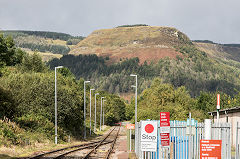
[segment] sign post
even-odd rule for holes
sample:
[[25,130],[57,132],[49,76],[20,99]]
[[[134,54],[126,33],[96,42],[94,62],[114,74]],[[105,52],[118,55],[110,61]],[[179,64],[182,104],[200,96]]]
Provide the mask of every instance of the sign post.
[[[161,147],[164,148],[166,149],[164,150],[170,149],[170,112],[160,112],[160,131]],[[168,158],[169,154],[170,153],[166,153],[166,157]],[[166,150],[165,152],[167,152]]]
[[219,129],[218,134],[218,139],[222,138],[221,137],[220,133],[221,133],[220,129],[221,131],[220,126],[219,118],[220,104],[220,94],[217,94],[217,119],[218,131]]
[[141,121],[141,151],[147,151],[156,152],[157,150],[157,121]]
[[219,117],[220,103],[220,94],[217,94],[217,108],[216,106],[217,110],[217,121],[219,124]]
[[132,140],[131,134],[132,136],[131,130],[134,130],[135,128],[135,124],[128,124],[127,123],[126,128],[130,130],[130,148],[129,148],[131,152],[132,150],[131,146],[132,148],[131,144],[132,144],[131,138]]
[[170,145],[170,112],[160,112],[160,130],[161,146],[164,147],[169,147]]
[[221,159],[221,149],[222,141],[220,140],[200,140],[200,159]]

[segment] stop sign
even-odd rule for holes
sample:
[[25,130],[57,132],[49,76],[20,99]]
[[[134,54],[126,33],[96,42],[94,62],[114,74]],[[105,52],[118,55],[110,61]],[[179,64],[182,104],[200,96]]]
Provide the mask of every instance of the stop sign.
[[141,151],[152,151],[156,152],[157,148],[157,121],[141,121]]

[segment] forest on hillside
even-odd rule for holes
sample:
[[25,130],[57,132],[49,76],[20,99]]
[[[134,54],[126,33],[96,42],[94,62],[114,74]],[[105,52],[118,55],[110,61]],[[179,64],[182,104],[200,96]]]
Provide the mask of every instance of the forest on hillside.
[[39,31],[25,31],[17,30],[15,31],[0,31],[2,32],[4,36],[11,36],[13,39],[17,47],[29,49],[32,51],[45,52],[50,52],[56,54],[67,54],[70,50],[70,45],[75,45],[79,43],[80,41],[84,39],[84,37],[80,36],[72,36],[68,34],[62,33],[53,32]]
[[215,92],[217,91],[225,93],[232,96],[240,91],[240,79],[239,81],[240,69],[236,66],[231,66],[220,61],[215,61],[207,57],[206,53],[198,50],[192,45],[190,45],[185,47],[177,48],[177,51],[188,57],[182,58],[177,55],[177,59],[164,58],[158,61],[160,62],[147,64],[146,62],[140,66],[138,58],[127,59],[118,63],[110,65],[106,65],[104,58],[93,55],[82,55],[76,56],[70,55],[66,55],[59,59],[54,59],[49,62],[50,68],[54,68],[55,66],[62,65],[68,67],[77,78],[83,77],[94,82],[95,86],[102,88],[102,89],[116,94],[129,92],[131,88],[129,87],[133,81],[129,75],[133,73],[138,75],[139,85],[139,93],[150,86],[153,79],[157,77],[161,78],[164,83],[169,83],[176,87],[185,86],[190,93],[192,97],[198,96],[201,91],[211,92]]

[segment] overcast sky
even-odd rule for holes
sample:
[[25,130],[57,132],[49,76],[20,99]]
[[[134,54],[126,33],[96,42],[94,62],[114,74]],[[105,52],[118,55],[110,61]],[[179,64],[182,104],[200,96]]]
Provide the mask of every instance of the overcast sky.
[[192,40],[201,39],[206,39],[221,43],[240,43],[240,0],[0,0],[0,30],[29,30],[52,31],[68,33],[74,35],[81,35],[86,36],[96,29],[110,28],[126,24],[146,24],[156,26],[169,26],[174,27],[187,34]]

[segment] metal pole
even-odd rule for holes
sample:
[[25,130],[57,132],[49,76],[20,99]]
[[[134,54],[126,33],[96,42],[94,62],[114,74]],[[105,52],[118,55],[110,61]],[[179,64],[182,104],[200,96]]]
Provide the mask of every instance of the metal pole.
[[137,147],[138,147],[137,143],[138,137],[136,133],[137,132],[136,128],[137,129],[136,127],[137,123],[137,75],[132,74],[129,76],[132,76],[136,78],[136,85],[131,87],[135,87],[135,153],[137,153]]
[[91,81],[84,81],[84,139],[86,139],[86,83],[89,83]]
[[91,92],[92,91],[96,90],[94,89],[90,89],[90,137],[91,135],[91,108],[92,110],[91,105],[91,95],[92,97]]
[[95,96],[95,115],[94,128],[94,134],[96,131],[96,96],[100,94],[98,93],[96,93]]
[[104,102],[107,100],[103,100],[103,126],[104,124]]
[[101,104],[100,117],[100,132],[101,130],[102,118],[102,99],[106,97],[101,97]]
[[55,144],[57,144],[57,69],[59,68],[63,68],[63,66],[57,66],[59,67],[55,67]]
[[55,67],[55,144],[57,144],[57,71],[56,73],[57,67]]

